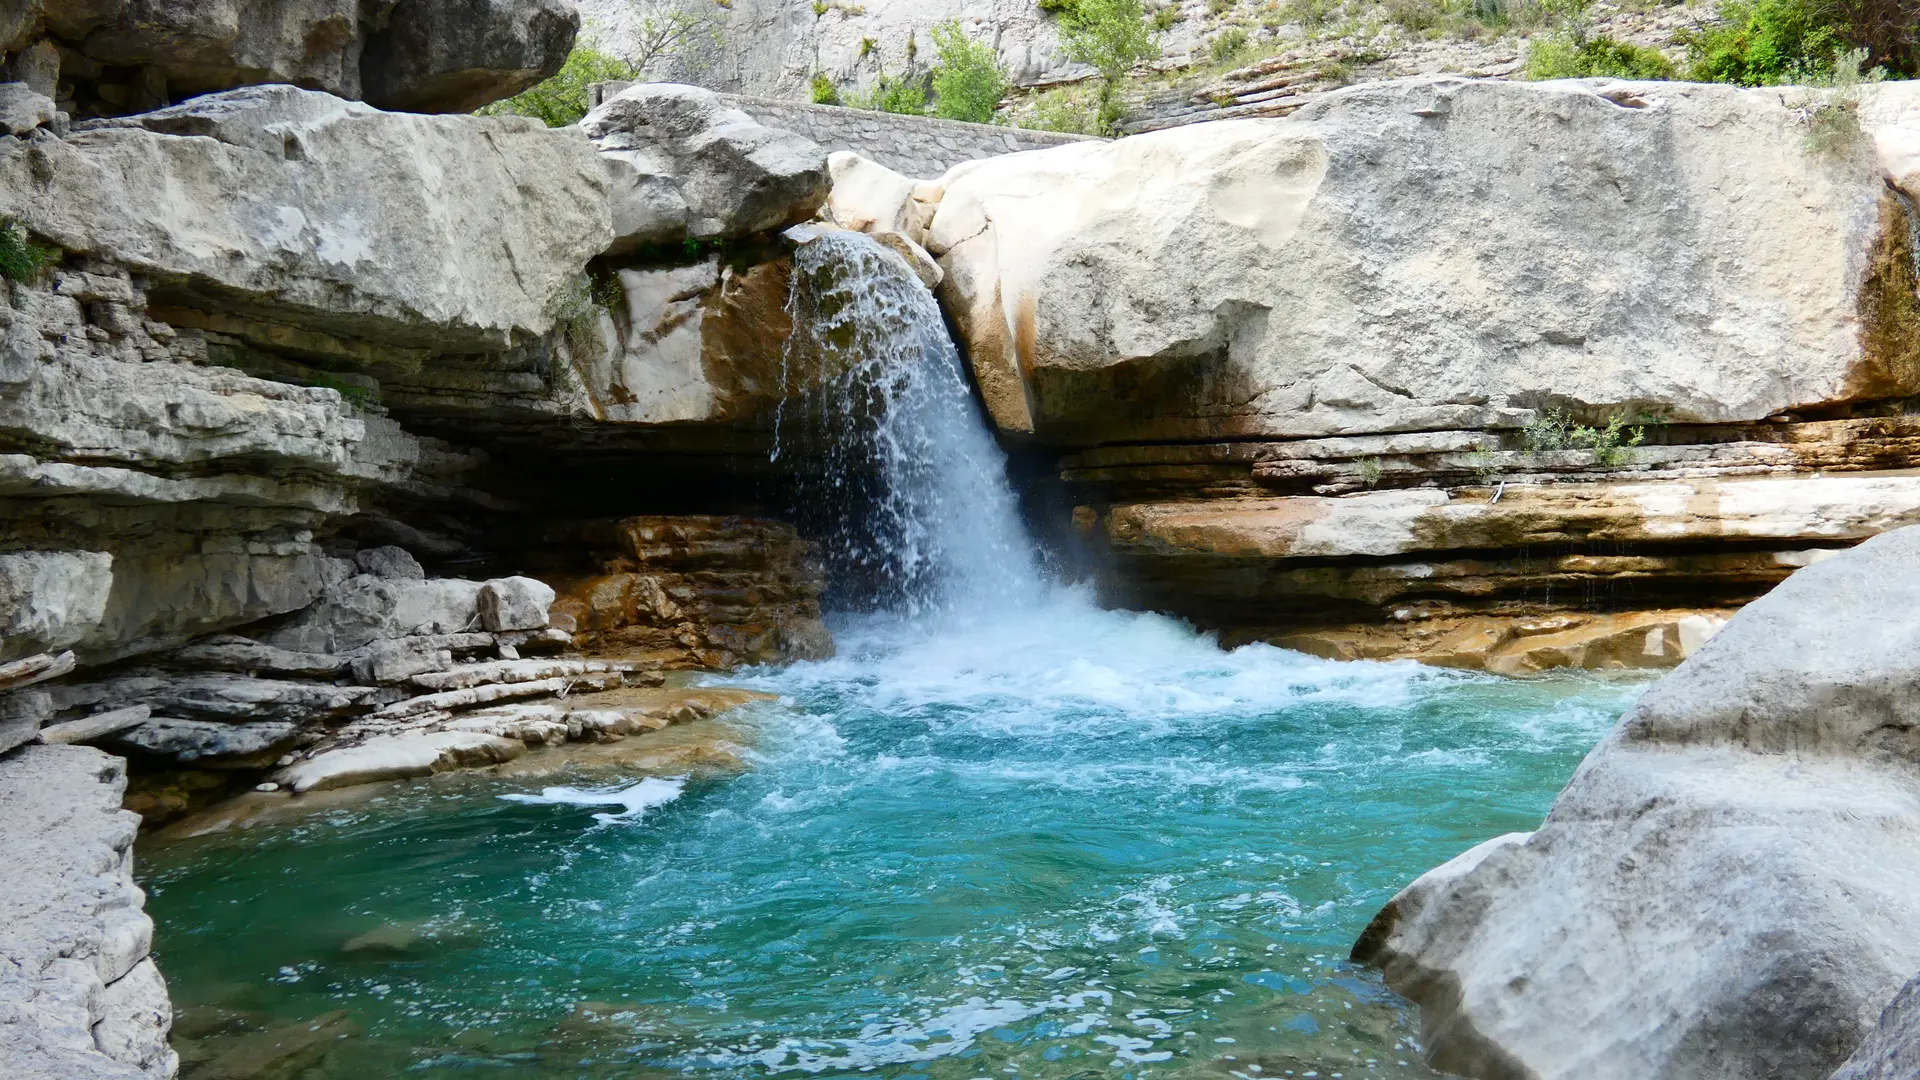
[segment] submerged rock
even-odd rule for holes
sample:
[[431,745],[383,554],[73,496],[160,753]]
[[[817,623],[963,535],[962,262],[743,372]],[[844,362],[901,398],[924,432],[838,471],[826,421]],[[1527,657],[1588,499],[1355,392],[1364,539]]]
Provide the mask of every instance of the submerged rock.
[[1740,613],[1678,670],[1650,689],[1583,763],[1537,832],[1490,840],[1413,882],[1377,915],[1354,949],[1354,958],[1381,967],[1390,985],[1418,1003],[1430,1062],[1468,1076],[1651,1080],[1826,1077],[1859,1043],[1895,990],[1920,964],[1920,816],[1912,724],[1920,703],[1920,528],[1893,531],[1800,572]]

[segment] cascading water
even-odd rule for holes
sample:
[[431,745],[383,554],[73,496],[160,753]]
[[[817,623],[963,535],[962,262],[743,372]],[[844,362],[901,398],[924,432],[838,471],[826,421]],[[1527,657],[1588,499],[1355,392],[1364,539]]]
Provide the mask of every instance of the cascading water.
[[917,614],[1034,600],[1043,588],[1039,565],[1006,479],[1004,457],[983,422],[936,301],[899,256],[859,233],[828,233],[797,249],[790,310],[796,331],[788,346],[789,369],[800,364],[827,374],[827,386],[797,397],[778,417],[779,437],[804,439],[818,461],[816,478],[801,489],[836,568],[857,578],[864,601]]
[[[779,697],[731,717],[721,735],[752,747],[745,773],[662,780],[606,764],[555,787],[486,776],[443,776],[298,825],[143,849],[158,951],[182,1017],[183,1056],[224,1077],[247,1055],[284,1053],[305,1080],[484,1075],[525,1080],[872,1075],[900,1080],[1275,1080],[1282,1077],[1426,1077],[1409,1008],[1343,958],[1369,917],[1406,881],[1490,835],[1532,827],[1577,762],[1633,695],[1634,687],[1581,680],[1515,682],[1401,664],[1335,664],[1256,644],[1229,652],[1165,617],[1100,610],[1078,591],[1044,582],[987,432],[929,295],[864,237],[834,237],[801,247],[795,308],[809,347],[831,351],[838,384],[782,419],[782,443],[828,459],[816,492],[828,546],[873,584],[858,612],[834,617],[837,658],[721,677]],[[693,736],[693,724],[632,743]]]

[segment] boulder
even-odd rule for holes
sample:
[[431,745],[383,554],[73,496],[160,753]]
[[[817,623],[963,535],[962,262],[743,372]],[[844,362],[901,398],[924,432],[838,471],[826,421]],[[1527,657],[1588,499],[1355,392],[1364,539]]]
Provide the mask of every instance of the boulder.
[[461,634],[479,629],[481,620],[479,605],[483,583],[457,579],[384,579],[362,574],[341,583],[262,638],[266,644],[289,650],[314,653],[343,653],[358,650],[376,641],[414,636]]
[[580,17],[571,0],[399,0],[382,32],[369,39],[362,59],[362,89],[365,100],[383,109],[439,113],[468,112],[526,89],[559,72],[580,30]]
[[[1660,413],[1673,421],[1740,422],[1842,400],[1902,396],[1919,390],[1902,332],[1914,297],[1882,285],[1900,278],[1905,212],[1872,155],[1860,146],[1829,154],[1808,149],[1804,102],[1777,91],[1677,83],[1503,82],[1426,77],[1333,91],[1284,119],[1201,123],[1106,143],[1083,143],[969,163],[950,173],[926,243],[948,274],[941,290],[997,426],[1060,443],[1314,435],[1516,427],[1543,404]],[[1891,82],[1864,90],[1860,115],[1871,125],[1915,125],[1920,85]]]
[[1920,1075],[1920,977],[1907,982],[1881,1014],[1879,1020],[1852,1055],[1832,1076],[1830,1080],[1909,1080]]
[[80,642],[104,619],[112,580],[112,556],[104,552],[72,551],[49,552],[19,551],[0,553],[0,656],[0,662],[51,649],[62,649]]
[[827,156],[831,187],[825,215],[842,228],[869,233],[896,232],[917,243],[924,243],[927,225],[934,205],[916,201],[915,194],[922,183],[851,151],[838,151]]
[[384,546],[361,550],[355,554],[355,566],[363,573],[379,578],[398,580],[422,580],[427,576],[419,563],[409,551],[397,546]]
[[480,589],[477,606],[481,623],[485,630],[495,632],[544,629],[548,624],[548,612],[555,598],[555,591],[543,582],[530,577],[516,576],[488,581]]
[[456,768],[479,767],[511,760],[524,752],[527,745],[520,740],[473,732],[441,732],[424,734],[402,734],[371,739],[361,745],[324,753],[290,766],[275,775],[276,781],[296,793],[342,787],[387,780],[426,776]]
[[149,278],[150,296],[180,300],[189,308],[243,311],[220,328],[270,346],[286,344],[289,327],[312,332],[298,344],[355,355],[340,338],[453,353],[498,350],[549,331],[560,309],[557,298],[611,238],[605,170],[577,131],[552,131],[525,117],[409,116],[287,85],[234,90],[125,119],[92,122],[70,139],[0,140],[0,213],[67,250],[108,255]]
[[643,82],[608,99],[586,116],[580,126],[603,156],[611,181],[616,253],[691,239],[706,241],[745,237],[777,230],[809,219],[825,202],[830,187],[825,154],[817,145],[791,132],[763,126],[710,91],[692,86]]
[[0,83],[0,135],[24,135],[41,126],[53,123],[57,115],[54,103],[49,97],[35,91],[24,82]]
[[1652,1080],[1827,1077],[1858,1046],[1896,990],[1920,963],[1920,768],[1914,724],[1920,701],[1920,528],[1892,531],[1800,571],[1737,615],[1677,670],[1649,690],[1582,764],[1537,831],[1491,840],[1410,884],[1377,915],[1352,951],[1419,1005],[1427,1056],[1435,1067],[1469,1076]]
[[405,0],[368,4],[358,0],[200,0],[187,4],[144,0],[92,0],[83,4],[25,0],[0,11],[0,53],[65,50],[57,70],[86,116],[147,111],[195,95],[264,83],[294,83],[351,98],[365,97],[388,108],[433,112],[466,111],[512,95],[559,70],[580,27],[578,16],[568,0]]

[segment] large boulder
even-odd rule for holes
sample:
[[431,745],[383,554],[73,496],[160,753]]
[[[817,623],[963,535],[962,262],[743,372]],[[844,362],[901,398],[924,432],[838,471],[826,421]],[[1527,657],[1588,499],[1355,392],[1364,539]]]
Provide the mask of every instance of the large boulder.
[[1741,612],[1672,675],[1650,688],[1578,770],[1538,831],[1493,839],[1413,882],[1378,914],[1353,950],[1356,959],[1381,967],[1389,984],[1419,1004],[1429,1060],[1442,1069],[1474,1077],[1604,1080],[1809,1080],[1826,1077],[1853,1051],[1920,958],[1920,672],[1920,528],[1889,532],[1800,572]]
[[231,91],[139,116],[96,123],[70,138],[0,139],[0,217],[13,219],[68,251],[109,256],[149,279],[149,300],[192,309],[234,312],[215,327],[267,345],[356,356],[343,340],[453,352],[495,351],[551,330],[580,268],[611,240],[605,171],[578,132],[551,131],[524,117],[429,117],[384,112],[322,93],[275,85]]
[[614,179],[613,210],[617,253],[687,240],[712,241],[751,236],[807,220],[824,204],[830,188],[825,152],[811,141],[785,130],[766,127],[706,89],[686,85],[647,83],[634,85],[606,101],[586,116],[580,125],[601,152]]
[[368,40],[361,63],[364,99],[382,108],[426,112],[466,112],[521,91],[553,75],[562,65],[580,29],[580,17],[571,0],[400,0],[383,31]]
[[579,16],[570,0],[202,0],[187,4],[160,0],[88,0],[83,4],[28,0],[0,8],[0,57],[9,57],[14,77],[30,81],[43,56],[52,56],[58,82],[81,115],[114,115],[145,111],[200,94],[259,84],[289,83],[398,108],[427,112],[461,112],[510,96],[558,71],[578,34]]
[[[1542,404],[1652,412],[1672,421],[1738,422],[1843,400],[1903,396],[1920,390],[1910,339],[1892,330],[1913,316],[1912,290],[1882,288],[1904,272],[1906,216],[1865,138],[1822,150],[1811,144],[1806,120],[1813,93],[1680,84],[1522,83],[1422,78],[1337,91],[1282,120],[1223,121],[964,164],[949,174],[927,243],[948,273],[943,291],[993,416],[1003,430],[1071,443],[1517,427]],[[1920,86],[1904,82],[1867,88],[1859,110],[1871,133],[1912,128],[1920,114]]]

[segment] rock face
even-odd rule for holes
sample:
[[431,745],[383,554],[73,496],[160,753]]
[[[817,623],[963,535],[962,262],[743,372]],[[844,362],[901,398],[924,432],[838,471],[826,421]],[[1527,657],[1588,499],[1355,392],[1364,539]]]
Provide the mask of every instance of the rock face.
[[[1857,103],[1863,135],[1832,150],[1812,150],[1805,123],[1813,97],[1710,86],[1600,82],[1533,84],[1421,78],[1331,92],[1283,119],[1226,121],[961,165],[944,177],[926,243],[946,272],[941,292],[996,425],[1055,461],[1076,528],[1112,602],[1170,610],[1241,638],[1333,642],[1336,655],[1425,655],[1467,629],[1513,638],[1547,618],[1734,609],[1815,555],[1915,519],[1903,477],[1834,476],[1906,469],[1918,444],[1900,403],[1916,392],[1916,294],[1909,198],[1920,186],[1920,95],[1910,83],[1871,89]],[[1655,490],[1692,501],[1662,509],[1642,500]],[[1617,661],[1612,645],[1582,654]]]
[[[1862,340],[1855,319],[1886,195],[1879,170],[1864,149],[1844,159],[1795,151],[1794,115],[1774,93],[1682,84],[1530,85],[1438,79],[1354,88],[1284,120],[1222,122],[1103,144],[1084,144],[992,160],[950,177],[929,241],[953,277],[947,293],[1000,427],[1069,442],[1237,436],[1314,436],[1513,425],[1513,412],[1555,402],[1613,408],[1663,408],[1674,421],[1739,422],[1880,392],[1913,393],[1903,358]],[[1883,92],[1920,116],[1920,95],[1903,86]],[[1767,219],[1764,235],[1742,224]]]
[[824,152],[810,141],[783,130],[765,127],[703,88],[643,82],[622,91],[589,113],[580,123],[614,176],[615,254],[684,240],[713,241],[768,232],[807,220],[826,201],[829,185]]
[[1854,1053],[1832,1076],[1832,1080],[1903,1080],[1920,1074],[1920,980],[1909,980],[1882,1013],[1879,1020]]
[[[955,0],[889,0],[837,6],[822,14],[787,0],[737,0],[715,13],[722,23],[721,45],[716,56],[689,56],[686,62],[649,71],[649,77],[683,80],[732,92],[800,100],[807,99],[812,75],[824,74],[844,91],[871,85],[883,70],[896,75],[909,54],[909,39],[917,41],[917,50],[928,50],[931,26],[958,19],[972,37],[991,43],[1017,83],[1057,80],[1081,69],[1062,61],[1053,20],[1027,0],[994,0],[966,5]],[[602,48],[624,55],[646,11],[618,0],[579,0],[587,32]]]
[[[275,85],[237,90],[139,116],[100,122],[68,139],[11,140],[0,148],[0,213],[68,251],[97,254],[147,278],[152,299],[165,306],[226,308],[212,327],[260,342],[353,358],[356,346],[383,345],[451,353],[497,351],[547,333],[555,324],[557,298],[589,259],[611,241],[605,173],[591,147],[573,133],[550,131],[525,118],[422,117],[388,113],[322,93]],[[254,193],[247,201],[226,197],[235,189]]]
[[148,955],[154,928],[142,909],[143,894],[133,881],[130,862],[138,818],[119,807],[126,780],[124,762],[94,749],[75,746],[30,746],[0,757],[0,852],[13,870],[0,879],[0,992],[0,1075],[26,1080],[168,1080],[178,1061],[165,1039],[173,1017],[163,982]]
[[671,666],[731,667],[736,664],[824,658],[833,654],[832,640],[820,620],[820,597],[825,587],[823,567],[811,545],[784,523],[742,518],[652,516],[586,526],[557,526],[548,534],[556,545],[582,545],[601,557],[599,574],[556,578],[561,593],[553,608],[555,623],[572,630],[592,650],[657,656]]
[[1746,608],[1681,668],[1650,689],[1582,765],[1537,832],[1491,840],[1417,880],[1380,912],[1354,949],[1356,959],[1382,967],[1390,984],[1419,1003],[1430,1060],[1440,1068],[1476,1077],[1690,1078],[1824,1078],[1857,1047],[1896,990],[1920,964],[1920,865],[1911,737],[1920,654],[1919,529],[1901,529],[1806,569]]
[[60,100],[62,109],[80,116],[118,115],[149,110],[199,94],[264,83],[295,84],[392,108],[428,112],[461,112],[512,95],[559,70],[579,29],[579,15],[566,0],[338,0],[209,0],[188,4],[133,0],[70,3],[24,0],[0,15],[0,52],[13,76]]

